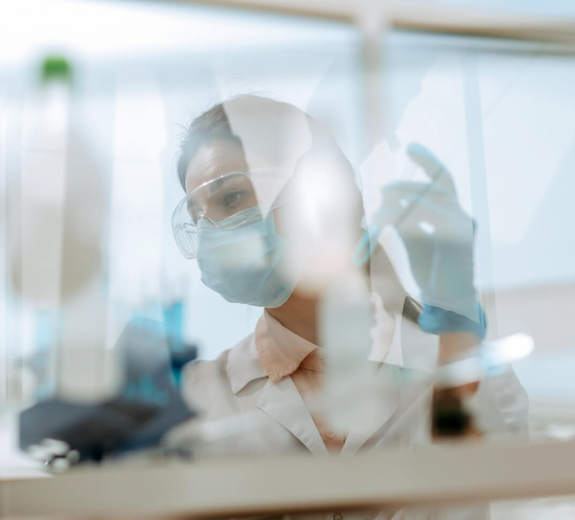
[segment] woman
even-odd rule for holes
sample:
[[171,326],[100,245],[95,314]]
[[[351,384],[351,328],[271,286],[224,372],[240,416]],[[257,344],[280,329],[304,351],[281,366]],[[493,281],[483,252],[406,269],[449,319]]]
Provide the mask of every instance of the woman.
[[[325,227],[337,243],[343,233],[349,242],[358,243],[361,237],[362,203],[349,164],[327,130],[310,117],[291,105],[256,96],[243,96],[216,106],[199,116],[191,125],[182,146],[177,174],[187,194],[174,213],[173,224],[176,239],[185,257],[197,258],[204,283],[230,301],[265,307],[254,333],[212,361],[202,361],[186,366],[183,391],[191,406],[201,411],[207,424],[224,424],[223,419],[244,414],[259,427],[232,440],[204,446],[205,453],[241,453],[268,454],[301,450],[317,455],[352,453],[385,445],[407,445],[431,442],[431,378],[413,377],[418,383],[400,387],[398,371],[407,378],[414,372],[388,364],[395,345],[439,352],[435,339],[439,335],[440,362],[476,345],[484,333],[482,319],[470,315],[479,308],[473,284],[472,241],[458,240],[429,249],[416,232],[399,233],[406,246],[415,279],[420,283],[425,304],[422,308],[406,294],[382,248],[376,246],[363,268],[374,296],[376,319],[374,377],[387,385],[374,422],[356,427],[352,423],[348,431],[333,428],[317,399],[323,387],[326,352],[318,346],[322,322],[318,321],[321,298],[335,278],[329,272],[338,263],[325,251],[331,247],[329,241],[298,240],[301,235],[309,237],[314,224],[309,212],[308,192],[317,189],[310,205],[325,203],[327,183],[300,182],[323,168],[347,196],[327,199],[341,228]],[[466,434],[520,432],[526,431],[526,397],[512,371],[462,388],[464,392],[475,393],[477,412],[473,425],[469,423]],[[384,207],[379,220],[393,223],[406,201],[427,207],[425,215],[412,208],[412,222],[417,225],[431,219],[451,205],[452,212],[442,220],[451,226],[453,214],[462,222],[462,216],[448,172],[442,171],[443,178],[433,176],[426,154],[412,147],[411,157],[429,172],[439,191],[431,189],[423,202],[417,199],[421,186],[403,183],[384,191]],[[485,518],[486,511],[480,507],[464,518]],[[176,442],[191,433],[183,427],[171,437]]]

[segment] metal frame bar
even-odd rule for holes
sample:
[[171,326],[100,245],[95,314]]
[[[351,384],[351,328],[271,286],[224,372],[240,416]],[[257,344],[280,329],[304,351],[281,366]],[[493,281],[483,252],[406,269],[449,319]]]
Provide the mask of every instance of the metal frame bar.
[[418,31],[512,39],[541,41],[571,44],[575,43],[575,21],[552,17],[523,16],[449,7],[412,2],[405,3],[395,0],[385,2],[382,7],[375,7],[370,0],[361,0],[354,2],[343,0],[316,0],[312,3],[304,0],[151,0],[178,3],[190,3],[261,11],[287,15],[319,18],[329,20],[354,23],[367,18],[380,17],[377,21],[380,25],[398,29]]

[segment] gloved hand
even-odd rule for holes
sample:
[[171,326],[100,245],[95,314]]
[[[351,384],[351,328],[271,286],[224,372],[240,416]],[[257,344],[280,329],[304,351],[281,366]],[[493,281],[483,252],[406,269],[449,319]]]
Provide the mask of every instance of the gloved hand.
[[424,307],[419,319],[419,324],[425,331],[438,333],[468,330],[483,338],[485,331],[485,320],[482,309],[478,304],[477,295],[473,282],[474,274],[473,246],[475,225],[471,217],[464,212],[458,202],[455,187],[451,176],[443,164],[430,152],[419,144],[410,144],[407,149],[408,156],[427,173],[431,183],[406,181],[394,182],[384,187],[382,205],[369,229],[358,246],[355,259],[358,264],[369,258],[371,247],[375,243],[385,225],[393,225],[404,243],[409,257],[412,273],[421,291]]

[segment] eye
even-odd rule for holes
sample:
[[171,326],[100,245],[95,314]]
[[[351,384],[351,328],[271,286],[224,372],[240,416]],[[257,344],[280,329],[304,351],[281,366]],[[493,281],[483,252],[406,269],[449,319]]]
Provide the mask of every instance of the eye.
[[232,205],[241,199],[245,195],[245,191],[235,191],[233,192],[227,193],[224,198],[224,203],[225,201],[226,206],[228,206]]

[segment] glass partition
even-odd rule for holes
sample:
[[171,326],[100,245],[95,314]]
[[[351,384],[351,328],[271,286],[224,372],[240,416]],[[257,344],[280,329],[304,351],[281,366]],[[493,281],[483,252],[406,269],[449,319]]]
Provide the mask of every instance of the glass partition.
[[[26,2],[5,9],[3,37],[10,41],[0,56],[5,66],[2,73],[3,117],[7,131],[1,151],[5,154],[11,138],[14,145],[14,122],[22,123],[22,169],[58,169],[57,179],[61,182],[65,149],[37,151],[44,136],[32,133],[38,117],[39,70],[43,59],[56,54],[69,60],[74,78],[73,92],[87,108],[83,122],[92,125],[91,134],[98,141],[100,158],[107,157],[103,175],[109,184],[110,201],[108,286],[111,298],[120,298],[135,312],[159,316],[162,305],[181,304],[181,333],[189,344],[198,345],[200,357],[213,359],[252,331],[262,309],[230,304],[201,283],[197,264],[182,258],[174,242],[170,225],[171,214],[184,193],[177,177],[176,166],[180,143],[194,117],[210,107],[233,96],[259,94],[293,104],[328,124],[350,159],[357,165],[363,154],[361,61],[359,54],[359,36],[355,29],[345,24],[204,6],[99,2]],[[17,313],[27,333],[5,328],[8,338],[2,349],[3,370],[14,374],[14,360],[30,353],[42,326],[25,301]],[[2,396],[30,395],[30,383],[2,381]],[[30,9],[47,21],[34,30],[27,23]],[[29,28],[14,33],[8,26]],[[110,332],[117,337],[122,325]],[[11,158],[4,155],[6,169]],[[9,307],[6,315],[16,311]]]
[[[5,412],[2,428],[7,463],[28,465],[29,458],[12,450],[18,441],[36,446],[40,439],[21,440],[22,430],[37,431],[33,417],[18,430],[12,424],[20,409],[60,398],[84,405],[117,398],[145,398],[160,406],[172,394],[165,379],[159,382],[149,376],[157,356],[156,371],[165,369],[169,352],[170,384],[179,384],[185,362],[195,358],[214,359],[253,332],[263,307],[229,302],[202,282],[197,260],[184,259],[173,236],[172,214],[186,193],[177,175],[180,147],[194,118],[215,105],[241,96],[281,101],[300,113],[302,135],[312,138],[306,117],[322,126],[317,135],[339,145],[355,169],[365,156],[361,40],[356,28],[344,23],[213,7],[167,3],[100,2],[79,1],[45,3],[31,0],[2,8],[2,37],[7,43],[0,52],[1,183],[3,243],[0,360],[0,401]],[[45,23],[30,24],[30,11]],[[53,417],[68,413],[53,409]]]
[[536,348],[531,356],[516,363],[514,368],[528,395],[533,439],[539,434],[560,437],[572,436],[574,390],[570,373],[575,329],[569,316],[575,300],[575,251],[569,239],[573,228],[573,212],[571,204],[574,130],[571,122],[575,105],[570,92],[575,73],[572,49],[533,43],[403,32],[390,33],[384,48],[386,73],[385,84],[387,140],[385,154],[392,156],[412,141],[426,144],[443,159],[453,174],[461,203],[476,222],[476,279],[486,311],[490,338],[503,337],[523,331],[533,337]]
[[[570,439],[575,431],[571,310],[575,296],[572,191],[575,56],[571,47],[391,30],[377,44],[352,24],[211,6],[158,3],[27,0],[1,9],[0,34],[10,45],[0,46],[0,182],[2,245],[0,291],[0,435],[3,460],[24,472],[63,472],[82,462],[197,461],[306,454],[321,457],[403,450],[401,455],[438,453],[422,445],[503,442]],[[422,507],[403,518],[433,518],[444,510]],[[483,516],[491,505],[482,503],[452,514]],[[420,495],[436,473],[429,466],[418,481]],[[517,503],[491,506],[492,514],[505,517]],[[387,474],[386,487],[403,492],[395,477]],[[45,23],[29,24],[30,9]],[[371,501],[366,518],[381,514]],[[342,510],[326,516],[338,520],[350,514]],[[395,504],[377,518],[393,517]]]

